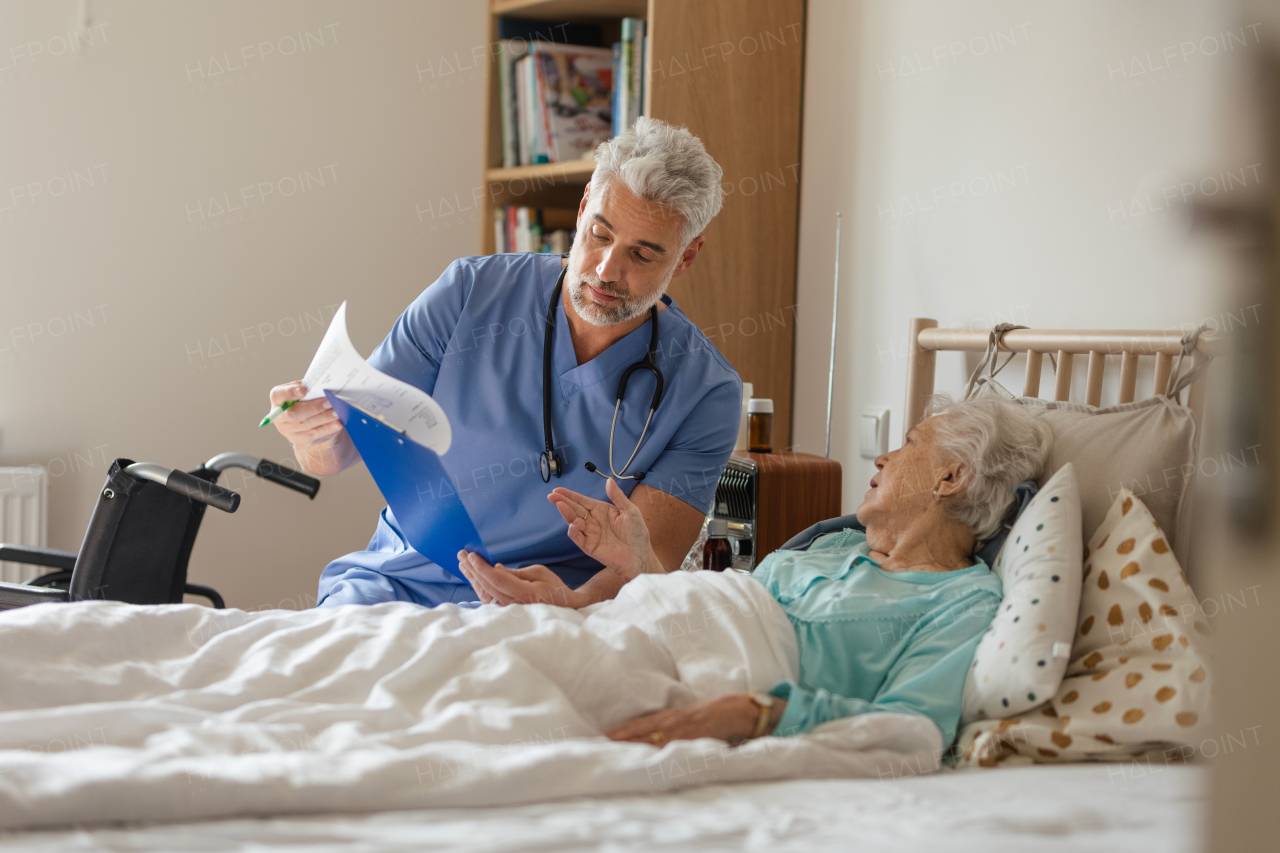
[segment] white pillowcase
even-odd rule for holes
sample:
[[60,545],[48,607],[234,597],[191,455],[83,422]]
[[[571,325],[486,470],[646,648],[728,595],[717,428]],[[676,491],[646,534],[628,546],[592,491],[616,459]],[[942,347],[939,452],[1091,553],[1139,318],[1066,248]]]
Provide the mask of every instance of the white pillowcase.
[[1003,600],[991,626],[978,645],[966,680],[961,725],[982,719],[1007,717],[1044,703],[1056,693],[1068,665],[1080,601],[1083,539],[1080,500],[1073,464],[1066,463],[1051,477],[1016,521],[992,569],[1002,578]]

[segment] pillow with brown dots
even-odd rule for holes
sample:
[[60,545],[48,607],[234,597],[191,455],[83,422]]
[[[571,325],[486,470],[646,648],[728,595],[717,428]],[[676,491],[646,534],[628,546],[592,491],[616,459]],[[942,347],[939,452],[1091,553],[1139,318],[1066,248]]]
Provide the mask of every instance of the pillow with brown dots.
[[1209,627],[1197,599],[1168,544],[1167,538],[1142,500],[1126,489],[1121,491],[1084,551],[1083,583],[1078,628],[1067,675],[1049,703],[1005,720],[982,720],[963,729],[957,744],[957,764],[993,767],[998,764],[1113,759],[1155,750],[1178,750],[1171,755],[1181,757],[1207,724],[1210,688]]
[[1079,609],[1082,548],[1081,509],[1074,466],[1067,462],[1046,482],[1014,524],[992,567],[1002,581],[1002,601],[987,633],[981,638],[968,673],[963,699],[961,726],[975,720],[1005,717],[1042,704],[1058,689],[1067,667]]

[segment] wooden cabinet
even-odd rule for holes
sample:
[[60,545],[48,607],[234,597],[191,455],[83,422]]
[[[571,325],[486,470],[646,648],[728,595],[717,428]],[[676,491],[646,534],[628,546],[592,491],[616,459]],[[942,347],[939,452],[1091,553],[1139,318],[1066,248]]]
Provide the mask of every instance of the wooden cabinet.
[[[805,2],[796,0],[490,0],[490,35],[497,41],[499,16],[602,23],[607,40],[617,38],[622,16],[647,18],[646,114],[685,127],[700,138],[724,170],[724,208],[707,229],[705,249],[687,273],[673,281],[669,294],[754,388],[755,396],[774,399],[774,444],[783,448],[791,446],[792,370],[796,314],[796,265]],[[509,204],[574,211],[593,169],[591,162],[570,162],[503,169],[498,76],[495,62],[488,65],[484,174],[485,187],[481,242],[484,253],[494,252],[493,209]]]

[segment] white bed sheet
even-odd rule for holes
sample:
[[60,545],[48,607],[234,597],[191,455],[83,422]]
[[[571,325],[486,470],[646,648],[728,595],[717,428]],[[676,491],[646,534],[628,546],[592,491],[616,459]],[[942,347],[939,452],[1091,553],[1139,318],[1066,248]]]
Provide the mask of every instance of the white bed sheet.
[[7,850],[38,851],[276,851],[280,853],[469,850],[503,853],[510,851],[640,850],[689,851],[745,850],[798,851],[853,849],[864,851],[974,853],[1145,850],[1178,853],[1202,850],[1208,767],[1131,764],[1020,767],[957,771],[907,779],[813,780],[709,786],[669,795],[582,799],[517,807],[386,812],[368,815],[229,820],[152,827],[0,834],[0,846]]
[[610,742],[602,733],[642,713],[775,684],[798,676],[796,639],[788,618],[764,587],[745,575],[701,573],[640,577],[590,613],[546,606],[429,609],[398,603],[305,611],[216,611],[189,605],[137,607],[105,601],[38,605],[1,613],[0,617],[0,827],[17,831],[125,821],[206,821],[233,817],[463,807],[508,807],[586,796],[658,794],[700,785],[821,778],[878,778],[901,767],[930,767],[941,743],[937,725],[921,715],[876,713],[835,720],[801,736],[755,740],[735,750],[712,738],[653,745]]

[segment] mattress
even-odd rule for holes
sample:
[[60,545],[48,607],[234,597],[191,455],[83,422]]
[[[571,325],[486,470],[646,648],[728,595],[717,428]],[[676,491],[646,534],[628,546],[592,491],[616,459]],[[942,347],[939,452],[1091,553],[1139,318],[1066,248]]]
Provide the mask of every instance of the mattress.
[[1127,764],[1046,765],[953,771],[911,778],[812,780],[706,786],[668,795],[586,798],[518,807],[405,811],[369,814],[248,819],[143,827],[0,834],[0,848],[27,851],[370,851],[570,851],[591,849],[689,851],[747,850],[776,851],[840,850],[950,852],[1152,850],[1170,853],[1203,849],[1208,767],[1131,762]]

